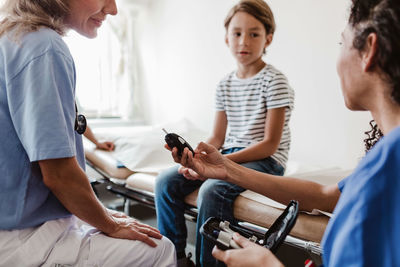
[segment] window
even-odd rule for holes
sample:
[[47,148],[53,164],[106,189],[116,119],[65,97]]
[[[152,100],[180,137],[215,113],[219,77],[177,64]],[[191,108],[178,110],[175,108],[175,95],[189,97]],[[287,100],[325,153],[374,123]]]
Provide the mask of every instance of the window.
[[71,30],[65,38],[75,62],[77,76],[76,95],[81,108],[80,112],[84,113],[89,118],[108,118],[137,119],[137,108],[133,103],[135,103],[135,96],[137,88],[136,62],[134,57],[137,53],[133,27],[135,22],[137,11],[130,8],[120,8],[118,16],[112,17],[110,15],[99,30],[97,38],[92,39],[88,39]]

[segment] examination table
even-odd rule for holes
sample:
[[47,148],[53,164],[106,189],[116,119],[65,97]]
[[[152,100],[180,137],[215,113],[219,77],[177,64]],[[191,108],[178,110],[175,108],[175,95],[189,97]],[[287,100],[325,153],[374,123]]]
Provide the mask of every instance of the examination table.
[[[106,181],[108,185],[107,189],[111,192],[123,197],[125,202],[125,212],[129,214],[129,207],[130,201],[134,200],[146,205],[154,207],[154,191],[155,179],[160,170],[155,170],[143,168],[134,171],[122,165],[115,157],[115,153],[98,150],[90,142],[84,141],[86,162],[90,166],[102,175],[103,182]],[[281,214],[285,206],[257,193],[247,190],[236,199],[234,206],[234,215],[238,220],[251,227],[258,226],[269,228],[277,217]],[[312,214],[301,212],[298,217],[297,222],[284,242],[302,249],[314,255],[321,255],[322,251],[320,244],[322,237],[331,214],[320,211],[313,211]],[[350,172],[338,168],[314,169],[305,170],[300,168],[292,168],[293,170],[289,171],[290,163],[284,176],[290,176],[298,178],[310,180],[324,184],[330,184],[335,183],[347,176]],[[195,221],[197,213],[196,204],[197,190],[187,196],[185,200],[187,206],[185,212],[188,220]],[[95,134],[109,139],[113,136],[122,134],[114,132],[108,135],[100,131]],[[127,140],[115,139],[116,146],[120,145]],[[152,136],[150,132],[142,131],[138,131],[148,136]],[[170,163],[173,164],[172,158],[169,158]],[[144,154],[135,152],[140,156]],[[131,132],[123,132],[129,135]]]

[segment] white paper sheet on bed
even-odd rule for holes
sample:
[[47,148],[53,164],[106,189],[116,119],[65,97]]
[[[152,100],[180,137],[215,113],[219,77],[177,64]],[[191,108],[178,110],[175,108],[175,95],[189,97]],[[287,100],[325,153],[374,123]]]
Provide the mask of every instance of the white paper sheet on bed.
[[178,134],[184,138],[194,149],[200,141],[204,141],[208,136],[207,133],[199,129],[192,123],[184,119],[176,122],[162,124],[154,126],[145,126],[130,128],[124,127],[116,128],[111,134],[110,129],[96,129],[95,133],[100,138],[114,141],[116,146],[112,156],[116,158],[129,169],[135,172],[142,172],[157,173],[176,164],[173,160],[169,151],[164,148],[165,142],[164,140],[165,134],[162,130],[163,127],[169,132],[173,132]]

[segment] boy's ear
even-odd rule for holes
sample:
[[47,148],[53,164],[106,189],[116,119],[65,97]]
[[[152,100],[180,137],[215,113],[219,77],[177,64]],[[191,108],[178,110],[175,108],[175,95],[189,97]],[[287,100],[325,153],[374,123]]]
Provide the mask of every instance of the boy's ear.
[[362,65],[363,69],[365,72],[369,71],[374,67],[375,59],[377,51],[377,37],[376,33],[370,33],[367,38],[364,50],[362,53]]
[[267,34],[266,39],[265,47],[263,48],[267,48],[271,43],[273,39],[273,34]]
[[225,42],[228,47],[229,47],[229,43],[227,33],[225,36]]

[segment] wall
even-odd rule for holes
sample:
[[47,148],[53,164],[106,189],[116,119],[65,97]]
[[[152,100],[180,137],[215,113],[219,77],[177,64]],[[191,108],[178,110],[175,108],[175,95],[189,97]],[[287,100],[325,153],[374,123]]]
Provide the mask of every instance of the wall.
[[[335,68],[336,59],[339,49],[340,33],[345,27],[349,0],[306,0],[299,1],[283,0],[270,0],[269,3],[275,15],[277,26],[277,30],[265,60],[285,73],[296,93],[295,108],[291,122],[292,140],[291,159],[306,163],[327,166],[339,166],[347,168],[354,166],[363,154],[363,130],[368,129],[369,113],[349,112],[344,105]],[[184,116],[195,122],[200,127],[209,131],[212,129],[214,114],[214,93],[217,82],[226,74],[236,68],[235,64],[224,42],[224,33],[223,21],[229,9],[237,1],[229,0],[220,1],[210,0],[149,0],[145,6],[140,23],[137,28],[140,39],[140,63],[142,67],[143,105],[146,109],[146,120],[150,123],[158,123],[176,119]]]

